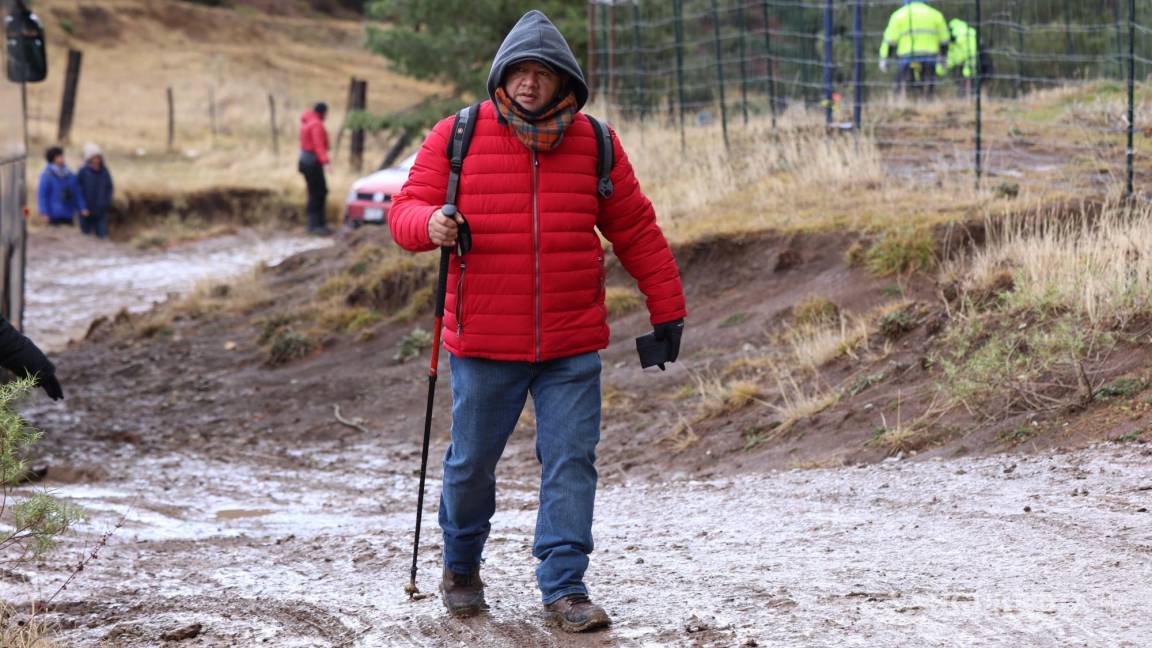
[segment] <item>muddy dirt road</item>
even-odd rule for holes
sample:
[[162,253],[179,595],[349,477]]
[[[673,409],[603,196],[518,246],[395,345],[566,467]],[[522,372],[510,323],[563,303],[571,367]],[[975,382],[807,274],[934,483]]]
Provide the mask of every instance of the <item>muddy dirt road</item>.
[[[55,355],[69,398],[57,404],[35,394],[22,410],[46,435],[39,447],[50,469],[45,486],[85,507],[89,519],[43,564],[13,564],[0,571],[0,597],[16,606],[49,599],[108,529],[108,544],[43,611],[66,646],[741,646],[1147,646],[1152,627],[1147,611],[1152,585],[1152,446],[1144,443],[1105,444],[1082,450],[946,459],[889,460],[871,465],[809,470],[732,470],[742,452],[702,441],[679,454],[663,448],[659,422],[641,428],[615,408],[606,419],[590,587],[616,620],[610,631],[575,638],[540,627],[531,553],[538,474],[530,426],[517,429],[500,468],[499,505],[484,569],[492,615],[464,622],[448,619],[435,598],[409,602],[402,590],[407,581],[425,381],[418,363],[387,362],[410,323],[363,343],[339,342],[302,361],[270,370],[264,363],[256,325],[241,321],[178,321],[172,339],[107,338],[77,345]],[[670,391],[680,363],[665,374],[636,375],[630,349],[618,340],[605,354],[605,384],[647,384],[653,392]],[[432,460],[419,585],[434,593],[440,544],[434,521],[440,465]],[[432,457],[443,456],[447,390],[441,389]],[[628,409],[656,420],[669,401],[638,397]],[[333,419],[332,406],[340,403],[345,417],[363,417],[367,432],[344,427]],[[86,300],[61,305],[76,322],[93,315]],[[300,267],[322,278],[327,270],[318,262]],[[679,477],[692,464],[702,478]],[[621,322],[624,337],[639,325]]]
[[74,230],[41,230],[30,235],[28,255],[25,320],[27,333],[45,349],[59,349],[71,338],[82,336],[93,317],[114,315],[122,309],[137,313],[145,311],[172,293],[185,293],[201,281],[231,277],[265,263],[273,265],[296,252],[332,244],[330,240],[298,235],[257,233],[252,231],[176,246],[170,249],[139,251],[124,245],[93,240]]
[[[124,457],[117,465],[135,476],[53,487],[89,510],[85,541],[127,516],[107,548],[57,600],[50,616],[62,624],[67,645],[150,646],[166,633],[198,622],[203,630],[188,646],[369,646],[642,646],[1144,646],[1152,629],[1146,610],[1152,577],[1152,453],[1135,447],[1110,447],[1040,458],[885,463],[869,467],[785,472],[701,482],[605,483],[598,500],[595,554],[588,581],[617,621],[609,632],[573,639],[542,629],[537,621],[531,552],[535,479],[504,479],[485,570],[492,616],[465,622],[448,619],[434,598],[410,603],[405,597],[414,493],[413,456],[365,439],[342,448],[290,448],[298,466],[274,468],[177,453],[159,457]],[[68,566],[55,560],[28,584],[3,583],[7,600],[45,597],[64,579]],[[434,591],[438,537],[433,522],[426,527],[419,583],[424,591]],[[514,446],[509,464],[528,464],[530,443]],[[71,541],[65,554],[79,554],[83,543]]]

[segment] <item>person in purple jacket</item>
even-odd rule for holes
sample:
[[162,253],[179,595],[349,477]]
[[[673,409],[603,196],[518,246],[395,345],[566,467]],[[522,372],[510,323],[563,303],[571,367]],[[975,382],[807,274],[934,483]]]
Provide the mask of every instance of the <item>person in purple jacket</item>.
[[46,151],[47,166],[40,175],[38,190],[38,212],[45,217],[50,225],[69,226],[74,224],[75,215],[79,212],[83,216],[88,216],[89,212],[77,178],[66,166],[63,149],[54,145]]

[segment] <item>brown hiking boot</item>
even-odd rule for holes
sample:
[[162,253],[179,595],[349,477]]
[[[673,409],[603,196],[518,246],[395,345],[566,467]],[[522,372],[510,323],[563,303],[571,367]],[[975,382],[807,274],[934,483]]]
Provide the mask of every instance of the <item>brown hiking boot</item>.
[[592,603],[586,594],[575,593],[565,596],[554,602],[544,606],[545,624],[553,626],[557,626],[568,632],[584,632],[609,626],[611,622],[609,617],[602,607]]
[[474,616],[489,609],[483,595],[484,584],[479,575],[479,568],[475,567],[470,574],[458,574],[451,572],[448,568],[444,568],[442,580],[440,587],[444,604],[450,614],[457,617],[467,617]]

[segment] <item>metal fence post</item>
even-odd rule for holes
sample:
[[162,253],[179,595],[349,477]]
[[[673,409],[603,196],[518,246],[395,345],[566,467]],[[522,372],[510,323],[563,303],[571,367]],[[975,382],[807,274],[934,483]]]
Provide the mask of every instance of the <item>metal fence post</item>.
[[636,80],[634,98],[635,108],[638,112],[642,123],[648,108],[648,100],[646,72],[646,57],[642,50],[642,42],[640,25],[641,17],[639,0],[633,6],[633,13],[632,17],[634,46],[632,59],[635,67],[633,74]]
[[717,0],[711,0],[711,8],[714,40],[716,56],[716,64],[717,76],[719,87],[719,93],[723,138],[726,149],[729,147],[729,141],[727,123],[727,113],[725,93],[725,81],[723,67],[723,54],[720,36],[720,25],[718,5]]
[[853,115],[854,131],[858,134],[862,126],[863,86],[864,67],[863,52],[863,0],[855,0],[853,20],[854,54],[854,82],[855,80]]
[[1127,129],[1126,168],[1126,185],[1125,198],[1130,198],[1134,192],[1134,106],[1135,50],[1136,26],[1135,18],[1136,6],[1136,0],[1128,0],[1128,35],[1129,41],[1128,46],[1127,109],[1127,116],[1128,120]]
[[686,148],[685,123],[685,115],[684,58],[683,5],[683,0],[673,0],[674,22],[674,29],[676,45],[676,72],[679,109],[679,125],[682,149]]
[[1116,68],[1117,78],[1123,77],[1124,73],[1123,66],[1124,62],[1121,27],[1120,22],[1120,0],[1113,0],[1112,5],[1114,17],[1115,46],[1116,50]]
[[834,0],[826,0],[824,15],[824,60],[823,71],[824,99],[826,103],[826,124],[831,125],[833,118],[833,50],[832,43]]
[[745,13],[744,0],[737,0],[737,21],[739,25],[740,33],[738,44],[739,46],[739,63],[741,79],[741,101],[743,124],[746,126],[749,120],[748,105],[748,78],[746,56],[746,45],[747,23]]
[[586,6],[587,20],[587,55],[585,63],[588,76],[588,85],[590,93],[589,101],[595,100],[599,90],[600,77],[597,67],[597,33],[595,20],[597,3],[592,0],[587,0]]
[[976,62],[977,68],[975,76],[975,174],[975,188],[979,190],[982,177],[982,86],[984,75],[979,63],[983,50],[981,37],[984,32],[984,25],[982,21],[981,0],[973,0],[974,6],[974,21],[977,27]]
[[771,118],[771,124],[774,131],[776,127],[777,111],[777,106],[776,87],[774,69],[774,60],[772,54],[771,29],[769,6],[769,0],[762,0],[762,6],[764,25],[765,49],[769,103]]
[[606,40],[608,49],[607,54],[608,75],[607,80],[607,92],[610,104],[618,110],[619,104],[616,91],[617,85],[615,61],[616,49],[616,25],[615,0],[608,3],[607,8],[608,22]]
[[[1071,31],[1071,11],[1070,0],[1064,0],[1064,20],[1065,42],[1065,52],[1066,56],[1071,57],[1074,49]],[[1075,65],[1073,62],[1073,69],[1075,69]]]
[[1023,94],[1023,89],[1024,65],[1023,61],[1024,45],[1023,22],[1022,15],[1020,11],[1020,0],[1013,0],[1010,13],[1017,38],[1016,55],[1016,76],[1013,87],[1013,98],[1017,98]]
[[606,99],[606,104],[611,104],[612,100],[611,91],[611,78],[612,72],[611,68],[612,62],[610,58],[611,54],[611,45],[609,41],[608,8],[601,6],[598,10],[600,17],[600,28],[602,32],[602,45],[601,56],[599,56],[602,73],[599,78],[602,93]]

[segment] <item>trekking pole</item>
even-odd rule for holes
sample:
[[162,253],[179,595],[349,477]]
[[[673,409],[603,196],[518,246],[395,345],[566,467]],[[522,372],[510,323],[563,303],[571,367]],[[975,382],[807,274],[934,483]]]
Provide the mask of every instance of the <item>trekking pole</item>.
[[[430,364],[428,375],[428,385],[426,411],[423,436],[413,552],[409,583],[404,588],[410,599],[422,598],[416,585],[417,565],[426,477],[435,390],[438,374],[438,360],[441,340],[449,265],[453,246],[443,246],[441,252],[436,288],[435,315]],[[445,204],[441,210],[444,216],[454,220],[458,212],[455,205]]]

